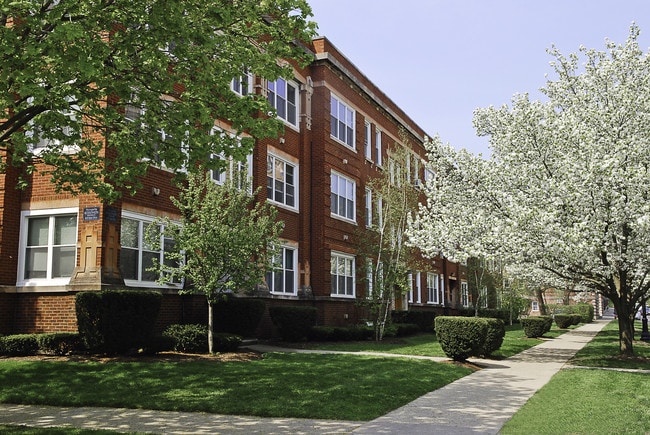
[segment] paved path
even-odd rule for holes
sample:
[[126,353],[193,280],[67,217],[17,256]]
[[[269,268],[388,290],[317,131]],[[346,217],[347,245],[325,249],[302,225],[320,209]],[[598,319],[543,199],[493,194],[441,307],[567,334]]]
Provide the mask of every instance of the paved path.
[[[283,418],[264,418],[208,414],[126,409],[94,408],[62,408],[39,406],[0,404],[0,424],[40,427],[72,426],[82,428],[103,428],[122,432],[216,434],[332,434],[352,433],[357,434],[429,434],[433,433],[456,434],[496,434],[507,420],[579,350],[597,334],[611,319],[606,319],[587,324],[502,361],[476,360],[484,368],[444,387],[429,393],[400,408],[369,422],[318,420]],[[267,349],[256,347],[260,350],[278,350],[277,348]]]

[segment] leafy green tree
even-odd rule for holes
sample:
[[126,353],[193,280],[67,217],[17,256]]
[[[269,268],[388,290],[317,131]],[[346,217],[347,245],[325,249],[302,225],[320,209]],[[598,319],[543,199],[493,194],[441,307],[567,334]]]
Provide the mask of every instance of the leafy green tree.
[[[544,90],[546,101],[531,101],[527,95],[515,95],[511,106],[483,108],[475,112],[474,122],[479,134],[489,136],[492,154],[488,160],[443,145],[437,140],[426,143],[437,178],[428,191],[427,207],[423,208],[414,235],[420,245],[452,252],[456,249],[440,237],[444,228],[451,242],[466,241],[473,251],[495,253],[509,262],[527,265],[530,269],[552,275],[567,287],[575,285],[596,291],[611,300],[618,313],[620,353],[633,356],[634,308],[650,289],[650,258],[647,253],[650,242],[650,146],[650,57],[638,47],[639,28],[632,26],[627,42],[621,46],[608,41],[606,52],[583,48],[567,57],[553,48],[555,80],[550,77]],[[462,239],[468,233],[477,237]]]
[[406,244],[406,231],[409,214],[417,210],[420,191],[414,186],[413,177],[409,175],[410,162],[417,156],[408,150],[408,141],[402,132],[401,137],[402,145],[396,144],[389,154],[389,168],[378,177],[369,180],[366,185],[370,190],[376,206],[376,216],[373,216],[373,223],[359,232],[360,248],[359,253],[365,259],[367,288],[369,292],[359,303],[368,308],[374,328],[376,342],[382,340],[386,324],[390,321],[390,314],[394,306],[394,298],[400,298],[409,291],[408,272],[415,263],[414,249]]
[[[194,167],[197,161],[210,168],[219,166],[218,154],[240,157],[250,153],[255,138],[276,136],[282,127],[265,96],[252,92],[249,73],[261,79],[275,80],[281,77],[292,77],[292,62],[304,63],[311,60],[299,41],[309,41],[315,33],[315,23],[308,21],[312,11],[305,0],[38,0],[2,0],[0,11],[0,102],[5,118],[0,120],[0,164],[22,165],[29,174],[36,169],[35,160],[47,164],[45,171],[60,190],[75,192],[94,192],[104,199],[114,199],[121,188],[136,189],[138,177],[144,175],[149,165],[160,165],[175,170]],[[233,137],[212,134],[216,118],[232,121]],[[230,89],[234,81],[240,95]],[[239,144],[236,138],[248,133]]]
[[[221,185],[214,183],[208,174],[189,174],[187,184],[173,201],[180,213],[180,222],[172,222],[168,219],[162,219],[150,227],[154,229],[163,227],[167,237],[174,240],[173,250],[166,254],[164,264],[157,264],[157,268],[161,273],[161,283],[176,282],[184,278],[189,285],[179,293],[205,294],[208,304],[208,343],[210,354],[213,350],[213,307],[228,293],[253,292],[259,284],[264,282],[265,273],[273,267],[274,247],[278,246],[279,235],[283,228],[283,222],[276,220],[277,210],[265,201],[258,201],[244,188],[231,181]],[[160,235],[150,234],[149,241],[160,240]]]

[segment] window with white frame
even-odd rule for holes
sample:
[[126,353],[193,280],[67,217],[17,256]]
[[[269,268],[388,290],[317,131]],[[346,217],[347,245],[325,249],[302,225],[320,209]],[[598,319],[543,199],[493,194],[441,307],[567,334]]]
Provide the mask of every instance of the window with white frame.
[[331,99],[331,136],[337,139],[351,148],[355,148],[355,111],[332,94]]
[[66,209],[23,211],[21,214],[19,263],[17,285],[36,285],[40,284],[53,285],[63,285],[68,283],[76,265],[77,230],[78,208],[64,208]]
[[468,307],[469,305],[469,299],[468,284],[466,281],[462,281],[460,285],[461,289],[461,302],[463,307]]
[[331,295],[334,296],[355,297],[355,258],[349,255],[336,252],[331,252]]
[[343,218],[353,221],[356,219],[356,183],[350,179],[334,172],[331,172],[331,214]]
[[413,275],[412,273],[408,273],[407,277],[408,283],[409,292],[408,293],[408,302],[413,302],[414,294],[414,286]]
[[253,175],[252,170],[252,154],[249,154],[244,161],[235,160],[233,157],[224,158],[220,155],[220,159],[224,160],[224,167],[219,170],[211,170],[211,177],[214,182],[221,185],[228,183],[232,183],[236,188],[240,190],[244,188],[248,189],[249,193],[252,193],[252,179]]
[[252,75],[249,71],[245,70],[242,75],[234,78],[231,83],[231,89],[237,94],[241,96],[246,96],[252,93],[253,85],[253,79]]
[[276,110],[277,116],[293,126],[298,128],[298,85],[293,82],[280,78],[275,81],[267,81],[267,98],[272,107]]
[[538,301],[534,300],[532,301],[531,302],[531,310],[534,311],[539,311],[539,305]]
[[365,158],[371,161],[372,161],[372,150],[371,127],[371,123],[367,121],[365,121],[364,128],[364,150]]
[[[177,267],[177,263],[169,259],[165,254],[173,249],[175,242],[163,234],[163,228],[159,226],[150,229],[150,225],[155,225],[152,218],[124,212],[122,216],[120,238],[121,243],[120,254],[120,272],[127,286],[158,286],[159,272],[151,269],[158,263],[164,266]],[[147,242],[147,234],[148,230],[154,230],[159,236],[158,246],[153,246]],[[181,287],[182,282],[173,282],[168,285],[176,287]]]
[[380,229],[383,228],[383,198],[379,195],[376,200],[376,213],[378,226]]
[[373,220],[373,208],[372,193],[371,189],[367,188],[365,190],[365,221],[366,227],[371,227],[373,223],[372,218]]
[[[75,103],[75,97],[66,97],[66,101],[71,104],[67,110],[55,111],[48,110],[40,114],[33,120],[29,122],[25,135],[28,139],[30,152],[34,154],[38,155],[48,148],[53,148],[61,145],[62,140],[70,138],[80,139],[82,134],[73,127],[81,110],[80,106]],[[67,145],[60,150],[65,154],[74,154],[79,150],[78,145]],[[48,120],[51,125],[48,129],[48,133],[45,135],[45,129],[40,125],[40,121]],[[27,102],[33,102],[34,98],[30,97]]]
[[382,134],[381,130],[377,129],[376,128],[375,137],[376,158],[376,162],[378,166],[382,166],[383,161],[382,158]]
[[297,166],[270,153],[267,156],[267,199],[276,203],[295,209],[297,208],[298,170]]
[[389,169],[390,183],[399,187],[401,186],[402,174],[402,167],[400,163],[393,159],[389,159]]
[[427,275],[427,295],[428,299],[427,302],[431,304],[440,304],[439,295],[439,278],[438,274],[429,272]]
[[271,293],[292,294],[296,294],[297,290],[297,265],[298,257],[296,248],[289,246],[282,246],[273,261],[273,269],[266,274],[266,283]]
[[422,275],[421,271],[417,271],[416,274],[416,280],[415,284],[416,288],[416,294],[415,298],[416,298],[415,302],[419,304],[420,302],[421,304],[421,275]]

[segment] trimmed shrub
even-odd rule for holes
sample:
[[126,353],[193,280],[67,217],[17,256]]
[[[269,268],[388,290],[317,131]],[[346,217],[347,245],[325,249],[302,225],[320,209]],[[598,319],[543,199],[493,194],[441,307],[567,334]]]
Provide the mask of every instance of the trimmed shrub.
[[17,335],[13,335],[5,336],[0,338],[0,354],[11,356],[23,356],[36,355],[38,351],[38,344],[36,334],[19,334]]
[[242,337],[234,334],[226,333],[213,333],[213,352],[235,352],[238,348],[242,342]]
[[531,338],[537,338],[542,336],[548,331],[547,328],[548,320],[542,316],[535,316],[521,319],[521,323],[526,337]]
[[79,351],[82,347],[80,336],[79,333],[63,332],[61,333],[49,333],[39,334],[36,336],[39,352],[52,355],[68,355],[76,351]]
[[551,316],[537,316],[542,319],[546,322],[545,325],[544,333],[548,332],[551,330],[553,323],[553,317]]
[[434,324],[435,314],[433,311],[415,310],[409,310],[407,311],[393,311],[391,317],[392,323],[396,324],[405,323],[414,324],[418,325],[420,331],[429,332],[434,332]]
[[592,304],[586,303],[582,303],[578,304],[565,306],[562,309],[562,314],[576,314],[581,316],[581,323],[591,323],[594,318],[594,308]]
[[245,337],[253,336],[261,320],[266,308],[265,302],[259,299],[228,297],[228,298],[213,305],[214,331],[231,333]]
[[505,324],[502,319],[494,318],[483,318],[487,323],[486,337],[480,355],[483,356],[489,356],[500,348],[503,342],[505,335]]
[[[508,320],[510,315],[508,309],[486,308],[479,308],[478,312],[478,316],[482,318],[495,318],[503,320],[504,322]],[[470,307],[460,309],[460,315],[468,317],[475,317],[475,309]]]
[[174,324],[167,327],[163,333],[163,337],[167,337],[173,340],[173,350],[178,352],[189,353],[208,353],[208,346],[207,325],[192,324]]
[[411,336],[416,334],[421,331],[417,324],[409,323],[397,323],[392,325],[396,328],[396,332],[395,336],[400,337]]
[[356,325],[348,327],[326,326],[315,326],[311,328],[308,338],[313,341],[356,341],[365,340],[372,337],[373,332],[372,328],[364,325]]
[[282,340],[289,341],[302,341],[308,338],[311,329],[316,325],[317,317],[317,309],[313,307],[281,306],[270,307],[269,312],[273,323],[277,328],[279,334]]
[[464,361],[470,356],[480,355],[486,339],[487,331],[487,323],[485,319],[473,317],[439,316],[435,318],[435,332],[442,349],[447,356],[457,361]]
[[79,334],[83,342],[88,349],[95,352],[112,353],[123,353],[145,347],[150,341],[155,323],[159,312],[162,299],[161,293],[152,291],[114,290],[115,291],[82,292],[77,294],[75,304]]
[[582,323],[582,316],[579,314],[571,314],[572,324],[575,325]]
[[572,315],[560,314],[556,314],[555,317],[555,322],[559,329],[566,329],[570,327],[573,323],[573,317]]

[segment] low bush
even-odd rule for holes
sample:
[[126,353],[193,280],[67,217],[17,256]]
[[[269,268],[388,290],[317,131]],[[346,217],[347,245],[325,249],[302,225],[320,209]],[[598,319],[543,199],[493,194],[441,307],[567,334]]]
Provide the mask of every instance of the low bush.
[[[478,316],[482,318],[495,318],[503,320],[505,322],[509,320],[510,314],[507,309],[487,308],[479,308],[478,312]],[[461,316],[472,317],[476,317],[475,314],[476,313],[474,308],[469,307],[467,308],[463,308],[459,311]]]
[[193,324],[174,324],[167,327],[163,333],[163,337],[167,337],[173,339],[173,350],[178,352],[189,353],[207,353],[208,349],[207,326],[205,325]]
[[551,330],[553,323],[553,317],[551,316],[538,316],[545,321],[544,332],[545,333],[549,332]]
[[496,318],[483,318],[487,323],[486,337],[479,356],[489,356],[500,348],[505,337],[505,324],[503,320]]
[[111,354],[137,350],[146,346],[153,334],[153,330],[159,311],[162,299],[162,293],[151,291],[121,290],[79,292],[76,296],[75,305],[79,334],[85,346],[91,351]]
[[480,355],[484,344],[486,340],[487,330],[487,323],[485,319],[473,317],[439,316],[435,318],[435,332],[442,349],[447,356],[457,361],[464,361],[470,356]]
[[10,356],[28,356],[37,354],[38,348],[37,336],[34,334],[19,334],[17,335],[13,335],[5,336],[0,338],[0,354]]
[[258,299],[229,297],[228,298],[213,305],[214,330],[218,332],[226,332],[246,337],[253,336],[261,320],[266,308],[265,301]]
[[586,303],[579,303],[581,304],[569,305],[562,308],[562,314],[576,314],[581,316],[581,323],[591,323],[594,318],[594,308],[592,304]]
[[316,325],[317,317],[317,309],[313,307],[283,306],[276,306],[269,309],[269,313],[273,323],[276,327],[281,339],[287,341],[301,341],[305,340],[309,337],[310,331]]
[[372,337],[373,333],[372,328],[364,325],[356,325],[348,327],[324,326],[315,326],[311,328],[308,338],[313,341],[355,341],[366,340]]
[[396,328],[396,332],[395,336],[400,337],[411,336],[416,334],[420,332],[420,328],[417,324],[411,323],[397,323],[392,325]]
[[393,311],[391,316],[393,324],[406,323],[418,325],[420,331],[427,332],[434,332],[434,325],[435,313],[431,311],[417,310],[409,310],[407,311]]
[[571,314],[572,324],[575,325],[582,323],[582,316],[579,314]]
[[533,316],[521,320],[522,327],[527,338],[537,338],[542,336],[548,331],[547,326],[548,322],[546,318],[542,316]]
[[60,332],[58,333],[49,333],[39,334],[36,336],[38,348],[41,353],[53,355],[68,355],[83,348],[80,336],[78,333],[66,332]]
[[559,329],[566,329],[573,325],[573,319],[572,315],[560,314],[556,314],[555,317],[555,322]]
[[213,333],[213,352],[235,352],[238,348],[242,342],[242,337],[235,334],[225,333]]

